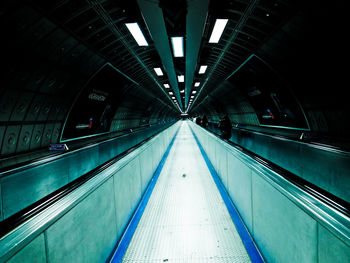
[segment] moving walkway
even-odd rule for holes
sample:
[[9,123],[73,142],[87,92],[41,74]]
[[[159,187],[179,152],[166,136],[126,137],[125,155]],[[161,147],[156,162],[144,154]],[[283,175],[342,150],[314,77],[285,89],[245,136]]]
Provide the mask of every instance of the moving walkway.
[[8,232],[0,240],[0,257],[2,261],[17,262],[29,262],[34,258],[39,262],[102,262],[106,261],[119,262],[258,262],[264,261],[269,262],[348,262],[350,258],[349,219],[348,208],[312,194],[275,171],[269,164],[253,157],[189,121],[184,121],[172,125],[132,151],[95,171],[93,176]]

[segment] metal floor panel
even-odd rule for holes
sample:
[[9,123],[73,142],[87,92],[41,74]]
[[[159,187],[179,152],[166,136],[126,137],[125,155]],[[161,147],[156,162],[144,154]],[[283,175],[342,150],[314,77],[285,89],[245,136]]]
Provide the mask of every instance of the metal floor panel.
[[135,262],[139,263],[158,262],[251,262],[239,235],[232,221],[229,213],[214,182],[187,123],[183,122],[148,203],[123,259],[123,262]]

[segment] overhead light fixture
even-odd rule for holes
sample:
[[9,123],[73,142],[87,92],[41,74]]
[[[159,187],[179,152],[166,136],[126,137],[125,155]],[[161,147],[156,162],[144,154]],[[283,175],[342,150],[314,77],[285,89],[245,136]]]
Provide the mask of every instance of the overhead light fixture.
[[173,92],[169,92],[170,95],[173,95]]
[[228,19],[216,19],[216,21],[212,32],[209,41],[209,43],[218,43],[225,28],[228,21]]
[[180,93],[184,93],[185,91],[184,90],[180,90]]
[[171,41],[173,49],[173,53],[174,57],[182,57],[184,56],[184,52],[183,37],[171,37]]
[[202,65],[200,68],[198,73],[200,74],[204,74],[206,72],[207,66],[208,65]]
[[154,68],[154,70],[158,76],[163,76],[164,75],[161,69],[162,68]]
[[194,94],[196,94],[198,92],[194,90],[194,91],[191,92]]
[[179,75],[178,78],[178,82],[184,82],[184,75]]
[[136,23],[125,23],[126,26],[132,35],[139,46],[148,46],[148,44],[138,24],[138,23],[134,22]]
[[172,98],[173,99],[175,99],[174,95]]
[[168,84],[164,84],[165,89],[166,88],[170,88],[170,85]]
[[191,98],[194,98],[194,96],[191,96]]
[[200,86],[200,82],[195,82],[194,87],[199,87]]

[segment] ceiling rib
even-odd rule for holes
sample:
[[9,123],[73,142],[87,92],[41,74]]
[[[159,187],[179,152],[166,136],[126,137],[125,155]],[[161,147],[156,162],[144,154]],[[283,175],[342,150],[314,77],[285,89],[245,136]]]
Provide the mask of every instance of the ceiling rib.
[[95,11],[105,23],[108,27],[115,35],[121,42],[124,46],[135,58],[139,63],[145,70],[150,78],[154,80],[154,81],[170,101],[171,101],[175,108],[177,108],[176,104],[172,101],[162,87],[162,86],[158,81],[153,75],[153,74],[139,57],[136,53],[130,46],[125,39],[122,34],[119,30],[115,25],[112,18],[110,17],[108,13],[104,8],[99,1],[95,0],[88,0],[89,3]]
[[172,53],[169,45],[168,36],[164,20],[162,9],[158,6],[158,2],[152,2],[144,0],[137,0],[140,9],[153,41],[155,47],[158,51],[160,57],[165,71],[167,72],[170,84],[174,92],[180,106],[184,111],[184,107],[181,102],[181,97],[179,91],[176,73],[172,57]]
[[247,7],[243,14],[243,15],[235,27],[232,34],[230,38],[227,42],[225,46],[222,50],[221,53],[216,62],[210,70],[203,84],[201,89],[199,91],[192,104],[193,105],[195,105],[196,100],[204,89],[208,81],[211,77],[215,70],[222,60],[223,59],[226,52],[230,47],[242,29],[245,25],[246,22],[250,16],[253,12],[255,8],[258,4],[259,0],[252,0]]
[[188,1],[188,14],[186,20],[186,72],[185,76],[186,80],[185,85],[185,103],[184,107],[186,110],[188,104],[192,86],[191,88],[197,64],[199,51],[201,46],[202,36],[204,30],[207,14],[208,12],[209,0],[195,0],[193,1]]

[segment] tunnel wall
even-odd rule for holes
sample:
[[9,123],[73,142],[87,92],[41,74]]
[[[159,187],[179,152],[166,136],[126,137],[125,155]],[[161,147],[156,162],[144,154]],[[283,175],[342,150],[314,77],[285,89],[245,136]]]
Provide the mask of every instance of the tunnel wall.
[[[51,143],[58,143],[73,105],[89,81],[107,64],[117,69],[115,74],[120,71],[134,81],[133,87],[126,90],[117,86],[121,83],[113,83],[120,91],[118,98],[121,102],[113,118],[110,132],[139,127],[145,124],[156,124],[171,119],[175,120],[178,114],[174,107],[170,105],[168,99],[154,81],[140,84],[146,78],[144,74],[129,65],[138,64],[133,56],[127,52],[120,57],[125,48],[118,51],[119,60],[110,60],[106,54],[102,54],[95,48],[93,38],[76,34],[66,26],[63,26],[46,11],[45,7],[58,4],[51,1],[48,6],[43,2],[42,8],[37,1],[30,1],[26,2],[14,0],[8,1],[1,8],[1,20],[0,27],[7,39],[1,42],[3,53],[1,64],[3,69],[0,74],[0,159],[15,156],[19,159],[21,154],[28,153],[48,148]],[[86,3],[79,1],[78,5],[86,6],[87,10],[94,8]],[[64,22],[69,16],[66,9],[62,18]],[[93,19],[88,21],[86,27],[88,28]],[[81,23],[77,23],[78,27],[82,27]],[[87,43],[86,38],[93,42]],[[165,114],[160,115],[160,111]]]
[[172,123],[167,124],[157,125],[139,130],[86,147],[64,153],[58,156],[58,158],[52,161],[35,165],[31,165],[27,168],[10,170],[0,173],[1,199],[1,214],[0,219],[3,220],[23,209],[88,172],[144,140],[170,126]]
[[[106,262],[117,242],[121,237],[155,171],[178,128],[178,122],[153,138],[148,142],[129,154],[94,178],[89,191],[84,194],[81,188],[88,187],[90,181],[61,200],[52,210],[42,215],[43,223],[37,218],[33,220],[42,225],[41,229],[34,229],[35,233],[24,239],[19,243],[11,236],[4,240],[0,241],[2,246],[0,257],[0,261],[7,260],[11,262],[31,262],[35,258],[37,262]],[[23,229],[13,236],[19,236],[24,234]],[[63,206],[68,206],[65,210]]]
[[245,224],[267,262],[350,262],[350,242],[343,239],[333,230],[322,221],[315,220],[315,215],[309,212],[282,188],[272,180],[266,180],[263,169],[252,166],[253,159],[241,157],[245,155],[223,141],[197,125],[190,123],[191,126],[213,165]]

